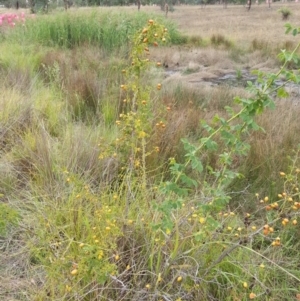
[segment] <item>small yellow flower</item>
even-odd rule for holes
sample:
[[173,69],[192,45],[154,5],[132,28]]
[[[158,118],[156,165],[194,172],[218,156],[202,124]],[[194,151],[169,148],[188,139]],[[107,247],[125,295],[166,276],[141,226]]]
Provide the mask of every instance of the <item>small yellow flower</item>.
[[206,220],[204,217],[200,217],[199,222],[201,223],[199,224],[204,224]]
[[161,282],[162,280],[161,273],[158,274],[157,282]]
[[141,138],[145,138],[146,137],[146,133],[143,131],[141,131],[138,133],[138,137]]
[[84,245],[84,243],[80,243],[79,247],[82,248]]
[[120,258],[120,257],[117,253],[114,257],[117,262]]
[[102,250],[101,249],[98,253],[98,259],[101,260],[103,258],[104,254]]
[[177,279],[177,282],[181,282],[183,278],[181,277],[183,276],[179,276]]
[[247,282],[243,282],[243,286],[244,288],[248,288],[248,286]]
[[71,271],[71,275],[77,275],[78,273],[78,269],[74,269]]
[[145,288],[148,289],[152,288],[151,287],[151,285],[150,284],[146,284]]

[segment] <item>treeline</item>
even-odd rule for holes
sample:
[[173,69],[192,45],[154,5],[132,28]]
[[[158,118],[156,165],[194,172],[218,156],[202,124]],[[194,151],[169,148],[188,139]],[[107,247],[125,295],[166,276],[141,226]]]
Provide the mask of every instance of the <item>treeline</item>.
[[[132,6],[137,5],[137,0],[4,0],[2,1],[0,0],[0,5],[3,5],[8,8],[34,8],[33,12],[42,11],[48,11],[49,9],[62,8],[67,8],[73,6],[79,6],[77,7],[86,6]],[[165,3],[167,2],[172,10],[174,6],[185,5],[215,5],[224,4],[223,1],[227,4],[246,4],[248,0],[142,0],[140,5],[157,5],[163,8]],[[266,1],[259,0],[260,3]]]

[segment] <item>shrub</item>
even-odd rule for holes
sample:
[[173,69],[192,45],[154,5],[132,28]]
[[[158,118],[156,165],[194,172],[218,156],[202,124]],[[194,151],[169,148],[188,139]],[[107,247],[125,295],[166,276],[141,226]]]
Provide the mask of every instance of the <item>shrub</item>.
[[291,15],[292,13],[289,8],[285,7],[282,7],[282,8],[278,10],[281,14],[282,18],[282,20],[288,20],[288,19]]
[[213,44],[215,46],[223,46],[227,49],[232,47],[233,45],[234,44],[222,35],[220,34],[213,34],[210,40],[211,40],[211,44]]

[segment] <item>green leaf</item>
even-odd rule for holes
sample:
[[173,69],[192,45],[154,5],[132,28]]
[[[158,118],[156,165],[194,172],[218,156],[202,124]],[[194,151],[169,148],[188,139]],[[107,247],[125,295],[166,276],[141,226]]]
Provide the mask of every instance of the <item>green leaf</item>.
[[206,137],[205,138],[201,138],[200,140],[203,145],[209,150],[216,151],[218,147],[218,144],[214,141]]
[[277,91],[277,96],[281,98],[287,98],[289,95],[285,88],[284,87],[280,87]]
[[198,171],[200,174],[203,170],[203,166],[202,163],[198,158],[194,157],[192,158],[191,159],[191,163],[192,169]]
[[214,217],[209,216],[208,218],[207,216],[206,223],[208,227],[209,227],[211,231],[214,230],[215,230],[221,227],[221,225],[218,221],[213,218]]
[[197,187],[198,185],[197,181],[191,178],[184,174],[183,173],[180,177],[180,180],[189,187]]
[[292,29],[292,28],[291,24],[288,23],[283,26],[286,28],[285,34],[288,34]]
[[200,242],[205,241],[205,240],[207,236],[203,231],[199,231],[193,234],[194,237],[196,242]]
[[299,33],[298,32],[297,28],[294,28],[292,31],[292,35],[295,36]]

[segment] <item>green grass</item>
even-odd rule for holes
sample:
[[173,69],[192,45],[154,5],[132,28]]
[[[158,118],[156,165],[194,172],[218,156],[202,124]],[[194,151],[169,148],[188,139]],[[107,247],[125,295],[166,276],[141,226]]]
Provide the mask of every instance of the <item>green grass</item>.
[[114,51],[128,51],[128,46],[138,29],[141,29],[147,21],[152,18],[161,22],[169,29],[170,41],[173,44],[180,44],[184,43],[188,40],[178,31],[173,23],[158,16],[152,15],[145,13],[132,14],[107,12],[103,12],[96,10],[82,13],[58,12],[52,15],[39,15],[34,18],[28,18],[26,22],[26,27],[17,26],[14,32],[5,37],[10,40],[12,39],[22,43],[37,43],[46,46],[55,47],[72,48],[84,45],[93,45],[98,47],[108,54]]

